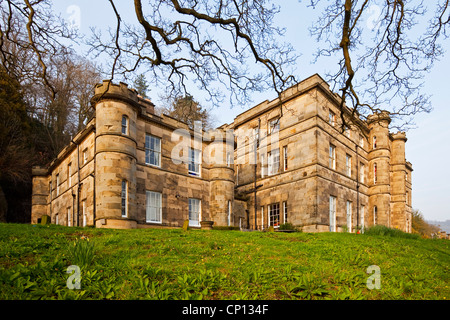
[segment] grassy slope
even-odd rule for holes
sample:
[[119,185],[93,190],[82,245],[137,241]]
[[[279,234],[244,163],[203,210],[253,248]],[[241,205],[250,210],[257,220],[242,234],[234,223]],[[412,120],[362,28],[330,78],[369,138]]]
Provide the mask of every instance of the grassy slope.
[[[55,226],[0,224],[0,299],[223,299],[449,299],[450,240],[431,240],[336,233],[309,234],[305,233],[271,233],[228,231],[208,231],[192,230],[185,232],[179,229],[112,230]],[[78,259],[70,255],[75,242],[85,244],[95,249],[94,261],[84,267]],[[71,264],[81,264],[81,278],[81,290],[70,290],[65,286],[69,275],[66,271]],[[366,285],[368,275],[365,270],[371,265],[379,265],[381,273],[381,289],[369,290]],[[90,240],[79,239],[86,235]]]

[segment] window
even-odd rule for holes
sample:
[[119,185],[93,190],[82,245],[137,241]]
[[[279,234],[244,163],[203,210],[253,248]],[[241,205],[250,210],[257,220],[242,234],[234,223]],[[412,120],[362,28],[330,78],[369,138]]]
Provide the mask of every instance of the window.
[[406,204],[409,205],[409,193],[410,192],[406,191]]
[[231,221],[232,205],[230,199],[228,202],[228,226],[231,226]]
[[261,230],[265,229],[264,228],[264,206],[262,206],[261,209]]
[[373,149],[376,149],[377,147],[377,141],[376,136],[373,136]]
[[359,146],[362,148],[364,148],[364,137],[361,135],[359,135]]
[[269,226],[279,227],[280,223],[280,208],[279,203],[275,203],[270,205],[269,206]]
[[344,135],[349,138],[350,138],[350,130],[346,125],[344,128]]
[[127,197],[128,187],[128,183],[126,180],[122,180],[121,189],[121,211],[122,217],[127,217]]
[[374,173],[373,171],[374,177],[374,184],[378,183],[377,182],[377,163],[374,163],[374,167],[373,167],[374,169]]
[[58,225],[59,225],[59,218],[58,214],[55,214],[55,224]]
[[147,191],[146,194],[146,222],[153,223],[161,223],[162,221],[162,198],[161,193],[149,191]]
[[365,183],[365,165],[362,163],[360,163],[360,173],[359,171],[360,176],[359,179],[360,177],[360,182],[363,183]]
[[335,146],[330,144],[329,151],[329,166],[330,168],[335,170],[336,168],[336,153]]
[[89,150],[85,149],[83,151],[83,164],[86,164],[88,160],[88,151]]
[[52,185],[52,180],[50,180],[49,187],[50,191],[49,189],[50,199],[51,201],[53,199],[52,194],[52,187],[53,183]]
[[87,224],[87,219],[86,206],[86,202],[84,199],[81,203],[81,211],[82,218],[83,220],[82,225],[84,228]]
[[332,196],[330,196],[329,201],[329,218],[330,232],[335,232],[336,230],[336,197]]
[[352,233],[352,203],[351,201],[347,201],[346,205],[347,221],[347,226],[348,232]]
[[363,205],[362,204],[360,209],[361,223],[361,232],[364,233],[365,221],[365,206]]
[[56,177],[56,193],[57,197],[59,195],[60,187],[60,183],[59,174],[57,174]]
[[269,122],[269,134],[271,134],[279,131],[280,127],[279,123],[280,119],[281,118],[277,118],[272,120]]
[[200,176],[200,157],[201,153],[200,150],[192,149],[193,148],[189,149],[189,162],[188,166],[189,174],[191,175]]
[[127,116],[125,115],[123,115],[122,118],[121,126],[121,130],[122,134],[128,135],[129,133],[129,120]]
[[378,213],[377,210],[377,206],[374,206],[373,211],[373,220],[374,218],[373,223],[375,225],[377,225],[378,220],[377,213]]
[[333,126],[335,126],[336,120],[336,114],[330,110],[329,113],[329,124]]
[[261,154],[260,158],[261,168],[261,178],[264,178],[265,174],[266,168],[264,164],[264,154]]
[[70,163],[69,162],[67,174],[68,176],[67,178],[68,182],[68,186],[69,188],[72,184],[71,177],[72,179],[72,171],[71,173],[72,169],[71,171],[72,164]]
[[226,162],[228,167],[231,167],[233,161],[231,160],[233,160],[232,157],[231,152],[227,152],[226,157]]
[[69,208],[67,208],[67,226],[71,226],[72,217],[71,214],[71,209]]
[[276,150],[273,150],[268,153],[268,174],[269,176],[274,174],[278,172],[280,160],[279,149],[274,149]]
[[288,159],[287,146],[284,146],[283,149],[283,157],[284,163],[283,167],[284,171],[287,171],[288,169]]
[[288,218],[287,203],[285,200],[283,203],[283,209],[284,219],[284,223],[287,223],[288,222]]
[[352,158],[351,156],[347,154],[346,157],[346,175],[350,177],[351,177],[351,170],[352,162]]
[[157,137],[147,134],[146,133],[145,144],[145,160],[146,164],[148,164],[160,167],[161,163],[161,139]]
[[198,226],[200,225],[201,213],[201,201],[200,199],[196,199],[190,198],[189,201],[189,226]]

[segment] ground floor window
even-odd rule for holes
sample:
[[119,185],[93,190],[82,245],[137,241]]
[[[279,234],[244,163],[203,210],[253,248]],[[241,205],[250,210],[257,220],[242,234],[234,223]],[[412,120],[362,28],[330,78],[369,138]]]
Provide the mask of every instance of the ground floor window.
[[347,215],[347,226],[348,232],[352,232],[352,203],[351,201],[347,201],[346,209]]
[[283,203],[283,209],[284,219],[284,223],[287,223],[288,222],[288,218],[287,203],[285,200]]
[[280,223],[280,207],[279,203],[275,203],[270,205],[269,206],[269,226],[279,227]]
[[336,232],[336,197],[332,196],[330,196],[329,201],[329,218],[330,232]]
[[122,180],[121,191],[121,209],[122,217],[127,217],[127,209],[128,205],[127,202],[128,194],[127,196],[128,190],[128,183],[126,180]]
[[199,199],[190,198],[189,201],[189,225],[192,226],[200,226],[201,212],[201,200]]
[[162,221],[162,198],[161,193],[149,191],[147,191],[146,194],[146,222],[157,223],[161,223]]

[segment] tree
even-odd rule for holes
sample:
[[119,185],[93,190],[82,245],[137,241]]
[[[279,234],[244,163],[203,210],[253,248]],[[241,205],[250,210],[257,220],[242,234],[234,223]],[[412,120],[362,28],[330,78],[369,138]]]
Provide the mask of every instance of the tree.
[[140,74],[136,76],[133,83],[133,86],[141,96],[145,98],[149,98],[147,94],[147,93],[149,86],[146,79],[144,74]]
[[214,121],[208,111],[202,108],[197,101],[195,101],[193,97],[188,95],[183,97],[178,97],[172,100],[169,107],[162,108],[161,112],[166,114],[174,118],[187,124],[189,128],[194,129],[195,121],[201,121],[202,129],[205,130],[212,129],[213,127]]
[[[435,8],[435,14],[430,19],[425,30],[416,38],[419,20],[424,20],[426,11],[432,6],[428,1],[426,6],[422,1],[407,1],[400,0],[388,1],[350,0],[329,2],[325,4],[319,0],[311,0],[311,5],[315,8],[320,8],[322,14],[315,25],[311,28],[311,32],[325,47],[318,50],[317,57],[341,56],[336,67],[328,76],[332,83],[340,92],[342,111],[345,103],[353,113],[363,118],[377,111],[388,110],[394,120],[401,119],[395,125],[400,128],[408,126],[417,113],[431,111],[429,97],[421,92],[424,76],[431,68],[435,60],[443,55],[439,41],[447,38],[450,24],[449,0],[440,1]],[[364,16],[378,12],[371,26]],[[347,123],[342,115],[343,128]]]
[[422,214],[419,210],[415,209],[412,212],[412,232],[420,234],[422,237],[429,238],[433,237],[433,235],[438,233],[441,229],[437,226],[432,225],[426,222]]

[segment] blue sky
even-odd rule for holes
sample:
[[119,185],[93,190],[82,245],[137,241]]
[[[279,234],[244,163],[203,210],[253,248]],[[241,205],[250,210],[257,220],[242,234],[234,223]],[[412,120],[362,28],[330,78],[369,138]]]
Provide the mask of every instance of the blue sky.
[[[420,114],[416,116],[415,121],[417,128],[409,130],[407,134],[406,157],[413,165],[414,171],[412,175],[413,188],[412,199],[413,207],[420,210],[427,220],[437,220],[441,221],[450,219],[450,206],[447,201],[450,194],[450,172],[449,168],[450,150],[450,100],[449,96],[450,84],[448,79],[450,74],[450,38],[445,43],[446,55],[434,65],[433,69],[426,77],[423,91],[431,96],[433,111],[428,114]],[[295,0],[282,1],[281,12],[276,20],[278,26],[286,28],[285,41],[290,42],[301,55],[296,65],[299,81],[315,73],[324,76],[330,67],[330,61],[322,59],[313,65],[312,60],[317,44],[309,34],[308,28],[317,19],[317,15],[303,4]],[[107,0],[76,0],[72,1],[55,1],[55,9],[61,12],[62,17],[68,18],[75,17],[82,33],[88,33],[91,26],[102,28],[107,26],[115,27],[116,23],[112,10]],[[270,100],[276,97],[274,91],[254,94],[254,104],[231,109],[225,105],[212,111],[218,121],[218,125],[232,122],[236,115],[266,99]],[[116,1],[120,9],[124,19],[134,19],[134,8],[131,1],[122,1]],[[367,15],[364,19],[369,23],[371,16]],[[153,101],[157,103],[156,97],[151,97]]]

